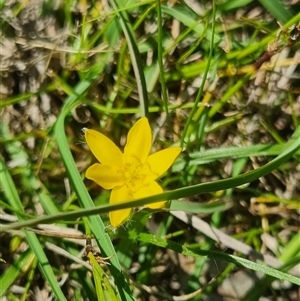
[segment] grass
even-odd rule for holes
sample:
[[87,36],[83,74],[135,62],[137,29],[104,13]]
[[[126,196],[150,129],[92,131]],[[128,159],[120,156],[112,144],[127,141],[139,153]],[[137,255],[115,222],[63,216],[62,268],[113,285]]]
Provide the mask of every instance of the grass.
[[[1,111],[0,132],[1,150],[0,163],[1,249],[0,296],[9,300],[129,300],[224,300],[229,297],[239,300],[298,300],[300,252],[299,221],[300,138],[299,83],[299,40],[291,40],[292,27],[300,23],[299,5],[295,4],[288,6],[279,1],[213,1],[190,6],[183,1],[172,3],[156,1],[128,1],[112,0],[105,2],[68,0],[55,4],[48,0],[32,7],[32,2],[0,1],[1,17]],[[85,126],[101,131],[122,147],[128,131],[140,116],[147,116],[152,127],[154,139],[153,151],[180,144],[185,150],[160,182],[165,189],[163,194],[112,205],[108,204],[109,193],[84,177],[85,171],[95,160],[85,143],[81,130]],[[107,212],[128,207],[137,208],[162,199],[170,200],[167,209],[152,211],[148,209],[135,210],[129,221],[116,230],[109,225]],[[273,53],[258,69],[255,64],[268,51]]]

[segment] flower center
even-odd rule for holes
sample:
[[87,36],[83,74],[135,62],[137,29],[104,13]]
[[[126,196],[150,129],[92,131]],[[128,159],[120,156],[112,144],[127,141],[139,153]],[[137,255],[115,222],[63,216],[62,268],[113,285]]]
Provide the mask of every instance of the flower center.
[[141,172],[144,166],[143,165],[137,157],[133,155],[127,156],[124,155],[123,160],[123,165],[122,172],[124,176],[125,184],[129,189],[134,194],[137,190],[146,185],[144,182],[145,177]]

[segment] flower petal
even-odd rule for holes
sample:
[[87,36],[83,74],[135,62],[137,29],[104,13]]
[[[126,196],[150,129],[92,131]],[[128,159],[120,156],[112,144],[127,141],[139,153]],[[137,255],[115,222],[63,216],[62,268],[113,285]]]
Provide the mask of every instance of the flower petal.
[[122,153],[120,149],[115,145],[116,144],[104,135],[94,130],[89,129],[85,129],[84,133],[86,141],[91,151],[100,163],[107,165],[111,165],[121,167],[122,165]]
[[[110,204],[113,204],[121,202],[129,201],[134,199],[133,195],[130,192],[126,185],[119,187],[115,187],[112,191],[110,197]],[[126,208],[128,209],[124,209],[110,212],[109,215],[111,225],[116,228],[117,227],[122,224],[125,219],[130,215],[131,209],[132,208]]]
[[147,164],[152,174],[153,174],[154,180],[161,176],[165,171],[167,171],[176,159],[182,150],[180,147],[171,147],[157,152],[149,156],[147,160]]
[[[139,160],[141,164],[144,164],[149,154],[151,148],[152,142],[152,136],[151,131],[147,117],[143,117],[137,121],[130,130],[127,137],[127,142],[124,149],[124,157],[125,161],[130,160],[130,157],[134,157]],[[127,162],[130,164],[132,162]],[[123,163],[126,164],[126,162]]]
[[[148,185],[141,188],[135,193],[134,192],[134,197],[137,199],[146,197],[163,193],[163,189],[162,188],[157,182],[154,181],[148,184]],[[160,201],[155,203],[145,205],[145,207],[151,208],[152,209],[163,208],[166,202],[164,201]]]
[[100,186],[108,190],[114,188],[114,187],[123,185],[123,174],[121,173],[120,172],[118,168],[114,166],[109,165],[111,166],[96,163],[89,167],[86,172],[86,178],[87,178],[94,181],[95,182]]

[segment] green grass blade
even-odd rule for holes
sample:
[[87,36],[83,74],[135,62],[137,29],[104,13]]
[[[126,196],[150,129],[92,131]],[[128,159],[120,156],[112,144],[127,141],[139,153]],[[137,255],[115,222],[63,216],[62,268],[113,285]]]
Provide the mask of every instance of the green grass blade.
[[168,107],[168,100],[166,83],[164,75],[163,51],[162,42],[163,44],[163,38],[162,17],[161,4],[160,0],[157,0],[157,7],[158,27],[158,42],[157,40],[158,48],[158,63],[159,69],[160,81],[162,93],[162,99],[164,104],[164,108],[167,116],[168,123],[170,123],[170,119]]
[[[48,260],[44,252],[43,247],[34,233],[25,230],[25,235],[30,248],[37,258],[38,260],[40,270],[43,275],[48,282],[51,287],[54,294],[59,301],[66,301],[63,293],[56,279],[56,277]],[[3,161],[2,157],[0,157],[0,178],[3,186],[3,190],[4,194],[10,205],[20,211],[23,211],[22,204],[19,198],[18,193],[16,189],[12,179]],[[21,221],[22,217],[23,216],[19,215],[18,217]],[[2,230],[1,227],[0,225],[0,230]]]
[[92,266],[92,271],[96,288],[98,300],[100,301],[105,300],[115,301],[119,301],[119,300],[113,289],[113,288],[108,279],[102,268],[92,253],[91,251],[87,256]]
[[243,87],[249,80],[251,78],[252,72],[251,72],[247,74],[228,89],[221,98],[215,105],[211,107],[210,111],[208,114],[208,115],[211,119],[215,114],[219,112],[231,97]]
[[214,47],[215,29],[215,22],[216,12],[215,1],[213,1],[212,18],[212,35],[210,41],[210,46],[207,63],[203,76],[202,81],[200,86],[195,100],[194,105],[190,113],[183,131],[181,138],[181,145],[182,147],[185,143],[185,138],[187,135],[189,128],[193,126],[192,121],[197,110],[198,106],[199,103],[202,97],[203,92],[206,81],[211,64]]
[[[180,171],[187,166],[199,165],[209,163],[214,161],[228,158],[232,158],[236,159],[241,158],[265,156],[273,156],[278,155],[284,151],[286,145],[272,145],[256,144],[258,145],[247,146],[227,147],[223,148],[213,149],[206,150],[202,152],[196,152],[189,154],[189,159],[188,164],[184,159],[180,158],[176,161],[173,167],[172,166],[173,171]],[[300,155],[300,149],[295,153]]]
[[14,261],[12,265],[4,271],[4,272],[0,277],[0,297],[3,297],[5,294],[14,283],[21,275],[27,271],[26,267],[30,266],[34,260],[35,256],[29,248],[28,250],[21,254],[20,257],[15,260]]
[[[285,270],[288,270],[293,267],[300,264],[300,256],[299,258],[300,250],[300,243],[299,245],[300,237],[300,233],[297,233],[287,244],[284,250],[283,251],[281,256],[279,256],[279,260],[283,262]],[[265,289],[269,288],[272,283],[275,279],[274,278],[269,276],[266,276],[259,280],[256,287],[248,291],[245,299],[250,301],[254,301],[258,299],[263,293]]]
[[300,285],[300,278],[291,275],[276,269],[260,264],[254,262],[237,256],[211,251],[202,250],[197,248],[190,248],[169,240],[151,234],[145,233],[141,233],[134,238],[134,239],[147,244],[153,244],[160,247],[171,249],[177,253],[180,253],[187,256],[200,257],[206,256],[212,259],[224,261],[234,263],[235,265],[242,266],[248,269],[263,273],[281,280],[285,280],[295,284]]
[[280,22],[282,23],[286,23],[293,15],[290,13],[288,9],[286,9],[282,3],[282,1],[274,0],[259,0],[259,1],[263,7],[264,6],[272,16]]
[[[176,5],[172,7],[171,7],[167,4],[162,3],[161,8],[162,12],[167,14],[173,17],[188,27],[193,28],[193,32],[194,31],[201,37],[205,29],[205,26],[200,22],[202,21],[201,17],[196,14],[192,9],[187,6],[181,5]],[[206,34],[205,36],[208,41],[212,41],[212,39],[216,45],[220,42],[221,38],[218,34],[213,34],[212,30],[208,29],[207,28]]]
[[119,0],[111,0],[109,1],[114,9],[119,9],[119,14],[120,18],[119,21],[125,35],[129,50],[132,64],[137,84],[137,89],[138,89],[141,112],[142,116],[148,116],[148,96],[144,73],[143,68],[143,64],[141,60],[140,55],[137,44],[134,34],[133,30],[127,16],[126,11],[120,11],[124,4]]

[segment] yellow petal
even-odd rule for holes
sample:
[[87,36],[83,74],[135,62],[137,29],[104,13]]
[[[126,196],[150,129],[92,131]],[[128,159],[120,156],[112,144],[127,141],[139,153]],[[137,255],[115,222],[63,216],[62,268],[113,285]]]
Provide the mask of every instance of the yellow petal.
[[[110,204],[113,204],[121,202],[129,201],[134,199],[133,195],[130,192],[126,185],[119,187],[115,187],[112,191],[110,197]],[[110,212],[109,215],[111,225],[116,228],[117,227],[122,224],[125,219],[130,215],[131,209],[132,208],[127,208],[129,209],[124,209]]]
[[[154,181],[148,184],[148,185],[141,188],[135,193],[134,192],[134,197],[137,199],[146,197],[163,193],[163,189],[162,188],[157,182]],[[145,207],[151,208],[152,209],[163,208],[166,202],[164,201],[160,201],[155,203],[145,205]]]
[[121,167],[122,165],[122,153],[120,149],[108,138],[104,135],[94,130],[89,129],[85,129],[85,133],[84,131],[86,141],[90,149],[93,154],[97,159],[99,162],[105,165],[111,165]]
[[149,168],[152,173],[154,178],[153,180],[158,178],[159,177],[166,171],[167,171],[176,159],[182,150],[180,147],[171,147],[157,152],[153,154],[148,157],[147,161]]
[[109,166],[101,164],[96,163],[88,168],[86,172],[86,178],[87,178],[94,181],[95,182],[100,186],[108,190],[114,188],[114,187],[123,185],[123,174],[121,173],[120,172],[118,168],[114,166]]
[[[126,145],[124,149],[124,158],[126,161],[133,157],[139,160],[141,164],[144,164],[149,154],[151,148],[152,142],[152,136],[150,127],[148,121],[146,117],[142,117],[142,118],[138,120],[130,130],[127,137],[127,141]],[[132,164],[129,160],[127,163]]]

